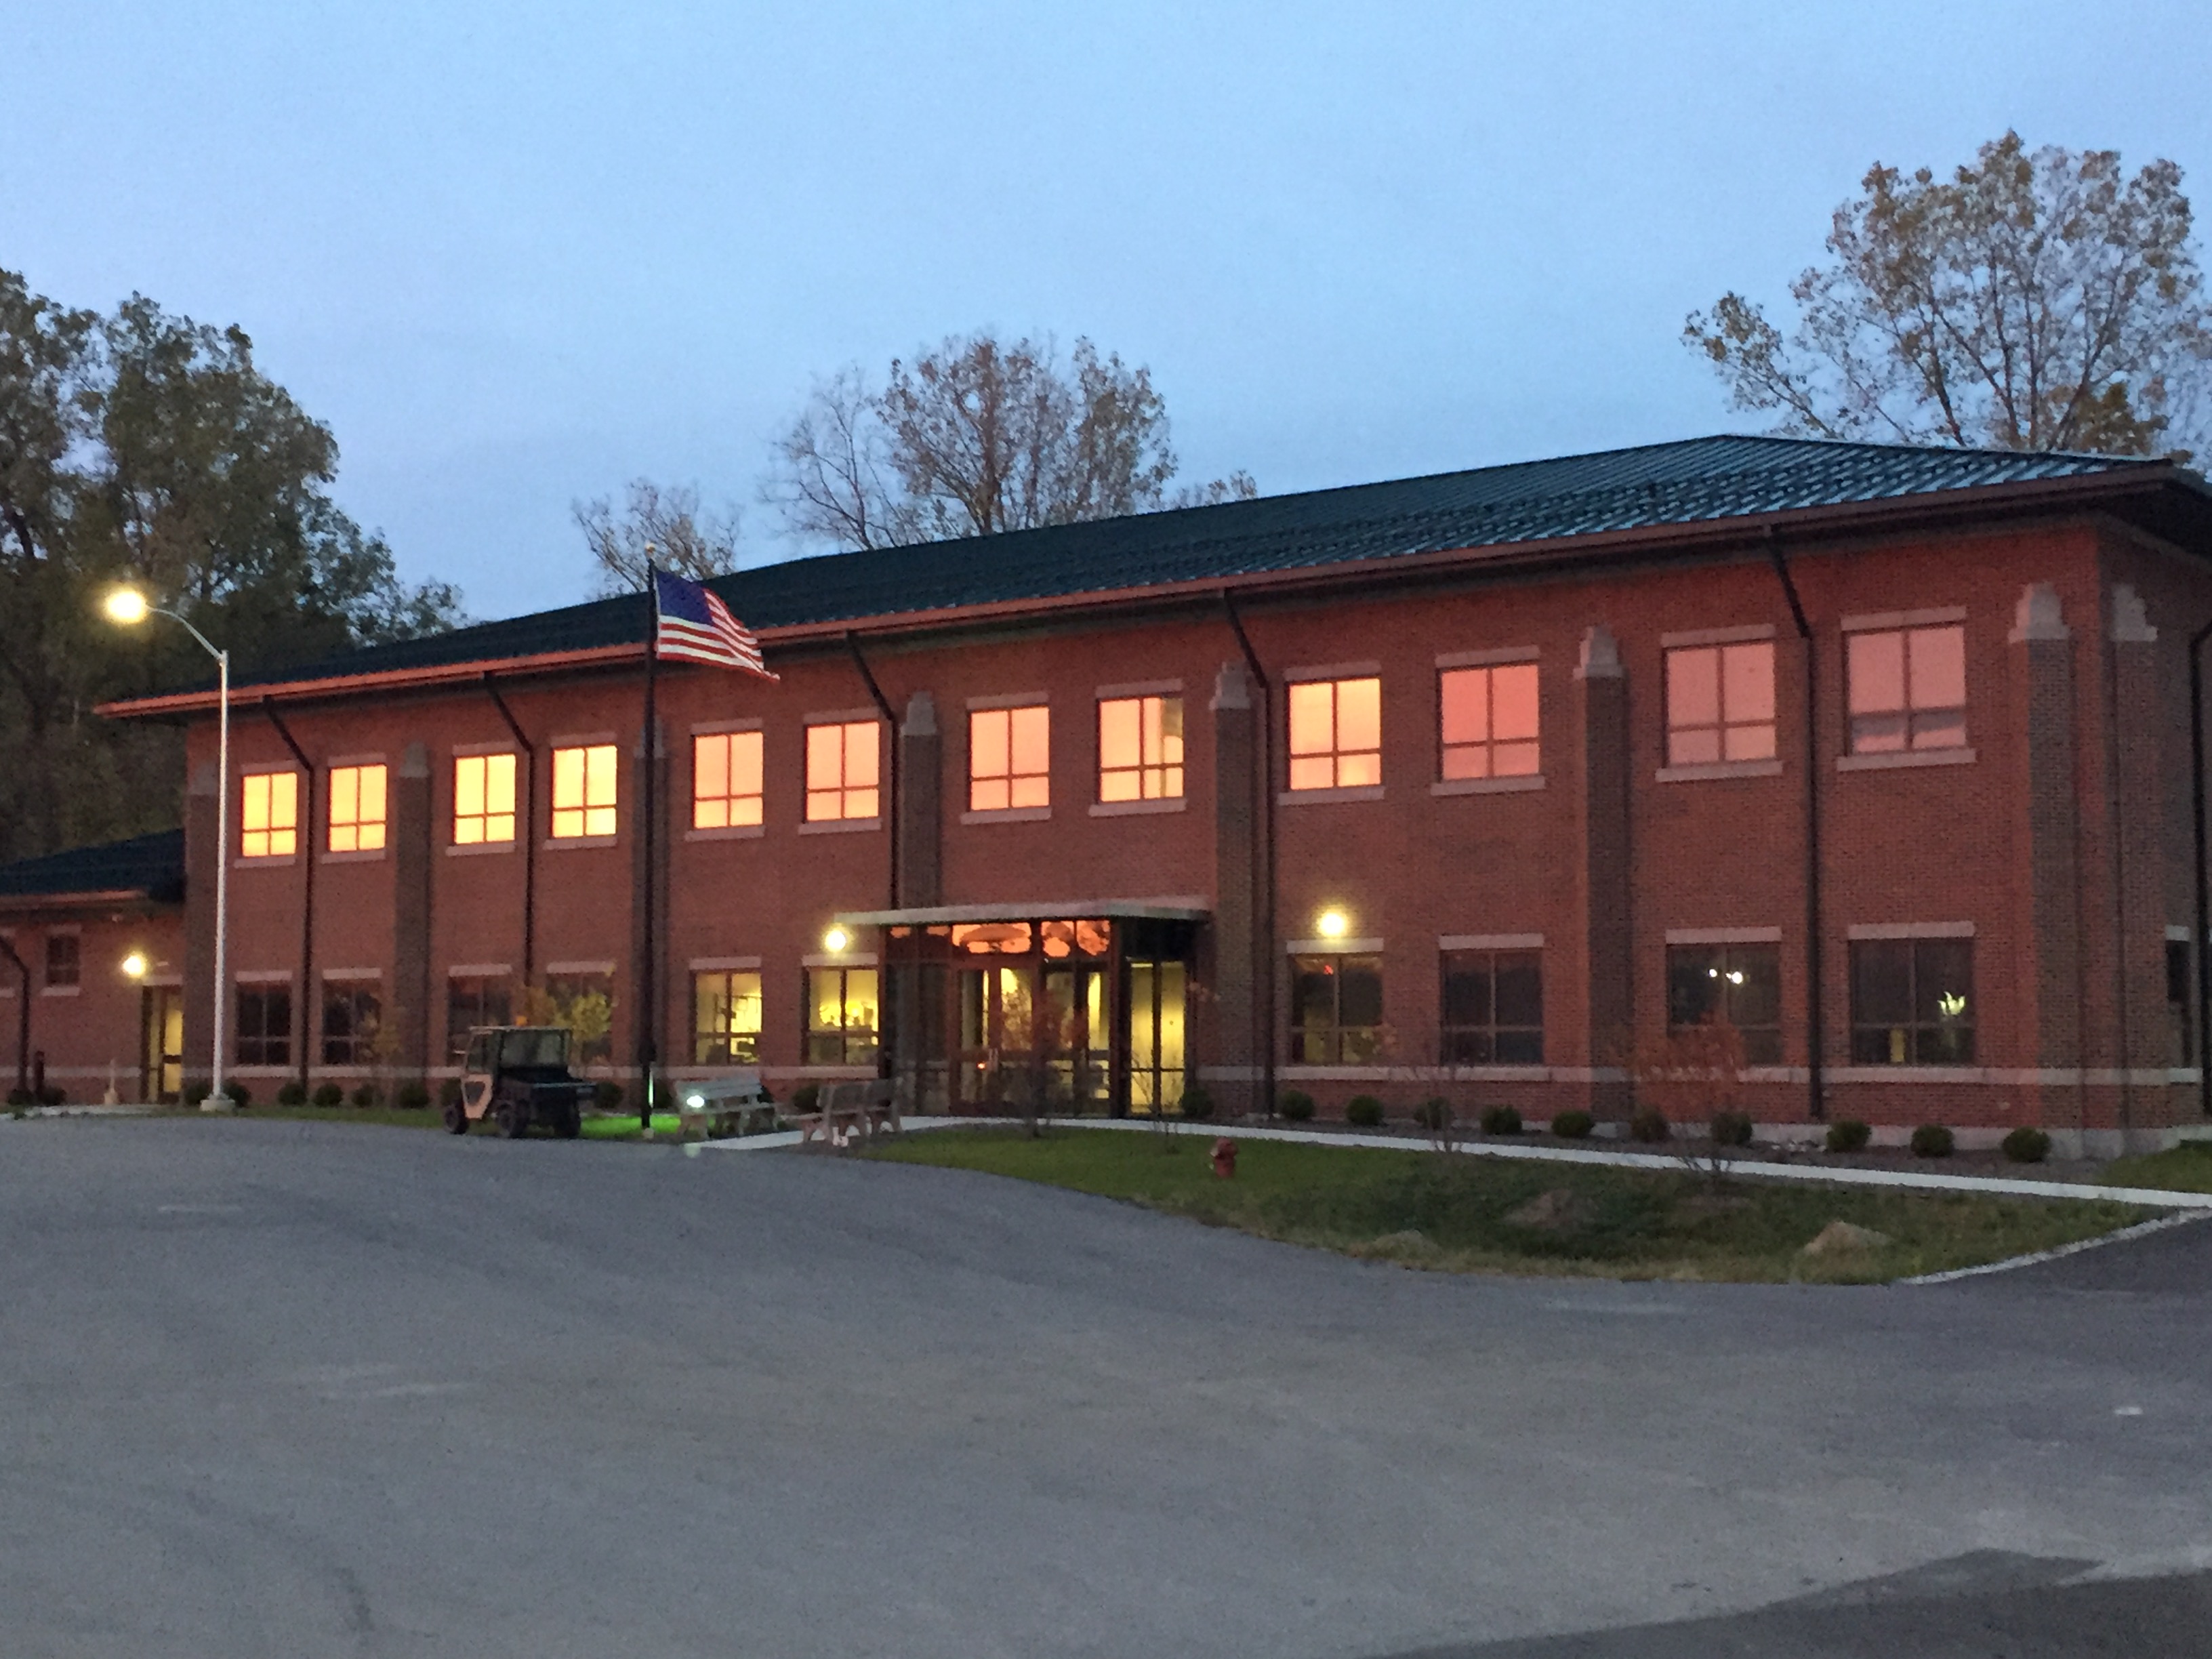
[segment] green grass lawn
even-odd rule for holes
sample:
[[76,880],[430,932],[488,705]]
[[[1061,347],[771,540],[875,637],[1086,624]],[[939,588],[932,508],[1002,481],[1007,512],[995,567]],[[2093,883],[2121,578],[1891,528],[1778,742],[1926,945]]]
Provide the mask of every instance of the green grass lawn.
[[2208,1193],[2212,1191],[2212,1142],[2187,1142],[2160,1153],[2121,1158],[2104,1167],[2096,1178],[2101,1184]]
[[[1737,1178],[1717,1190],[1700,1176],[1245,1139],[1233,1181],[1212,1176],[1207,1137],[1059,1128],[1036,1140],[1013,1130],[937,1131],[905,1137],[870,1153],[882,1159],[961,1168],[1057,1185],[1279,1240],[1445,1271],[1555,1273],[1625,1279],[1863,1283],[1984,1263],[2099,1235],[2144,1218],[2148,1212],[2124,1205],[1813,1186]],[[1807,1257],[1802,1248],[1836,1219],[1888,1234],[1891,1244],[1855,1253]]]

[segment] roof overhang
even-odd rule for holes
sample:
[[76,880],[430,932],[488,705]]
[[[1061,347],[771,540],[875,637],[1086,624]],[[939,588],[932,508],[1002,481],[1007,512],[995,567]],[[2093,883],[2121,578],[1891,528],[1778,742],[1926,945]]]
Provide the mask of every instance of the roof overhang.
[[926,907],[836,914],[832,921],[844,927],[918,927],[1010,921],[1091,919],[1128,921],[1146,920],[1195,922],[1209,919],[1212,908],[1201,896],[1178,896],[1156,898],[1031,901]]

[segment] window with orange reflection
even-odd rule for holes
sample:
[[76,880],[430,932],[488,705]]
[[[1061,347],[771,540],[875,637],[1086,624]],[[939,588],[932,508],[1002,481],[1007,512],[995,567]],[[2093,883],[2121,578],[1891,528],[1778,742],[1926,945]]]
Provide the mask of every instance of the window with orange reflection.
[[1080,919],[1073,921],[1047,921],[1039,925],[1042,954],[1050,958],[1064,958],[1073,956],[1100,957],[1107,954],[1109,939],[1109,924],[1102,920]]
[[1665,653],[1668,765],[1680,766],[1770,760],[1777,755],[1773,645],[1770,640],[1747,643],[1671,648]]
[[290,771],[245,775],[240,781],[240,856],[250,859],[294,855],[297,849],[298,774]]
[[1178,696],[1150,696],[1100,700],[1098,706],[1099,773],[1098,799],[1104,803],[1179,798],[1184,793],[1182,700]]
[[1380,784],[1380,681],[1376,677],[1293,683],[1289,688],[1289,788],[1294,791],[1370,787]]
[[1049,805],[1049,709],[1043,704],[1010,708],[972,710],[969,716],[970,811],[982,812]]
[[1965,744],[1966,680],[1963,627],[1952,625],[1902,629],[1855,632],[1848,636],[1847,670],[1851,749],[1854,753],[1877,753],[1955,747]]
[[386,845],[387,771],[383,763],[332,767],[328,778],[328,850],[334,853],[377,851]]
[[693,774],[694,829],[708,830],[757,826],[763,823],[763,733],[757,731],[695,734]]
[[875,818],[878,814],[880,730],[878,721],[871,720],[813,724],[806,727],[806,776],[805,815],[809,821]]
[[1538,712],[1538,668],[1534,662],[1446,671],[1440,675],[1441,776],[1446,781],[1535,775],[1540,771]]
[[1030,924],[1025,921],[954,924],[951,930],[951,948],[972,954],[1027,955],[1033,946]]

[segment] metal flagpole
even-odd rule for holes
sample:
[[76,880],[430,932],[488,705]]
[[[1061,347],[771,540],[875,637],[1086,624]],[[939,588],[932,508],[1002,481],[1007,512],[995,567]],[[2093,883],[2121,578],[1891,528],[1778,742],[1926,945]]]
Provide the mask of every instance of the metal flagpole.
[[643,878],[642,959],[639,965],[640,1006],[637,1054],[641,1086],[640,1115],[641,1128],[650,1133],[655,1085],[658,975],[657,972],[655,834],[657,812],[657,669],[659,613],[656,567],[649,557],[647,569],[649,610],[645,669],[642,804]]

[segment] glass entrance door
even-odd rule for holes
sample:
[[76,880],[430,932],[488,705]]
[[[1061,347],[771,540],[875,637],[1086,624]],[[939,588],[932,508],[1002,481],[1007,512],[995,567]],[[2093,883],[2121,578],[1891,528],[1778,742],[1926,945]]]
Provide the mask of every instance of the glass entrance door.
[[1103,1109],[1110,1097],[1110,981],[1104,964],[1031,960],[957,969],[959,1103],[982,1109],[1036,1108],[1065,1114]]
[[1129,1042],[1128,1111],[1136,1115],[1179,1110],[1186,1078],[1185,1043],[1187,969],[1183,962],[1136,960],[1127,963]]
[[171,1102],[181,1097],[184,1029],[184,1016],[181,988],[174,987],[148,987],[142,992],[142,1097],[151,1102]]

